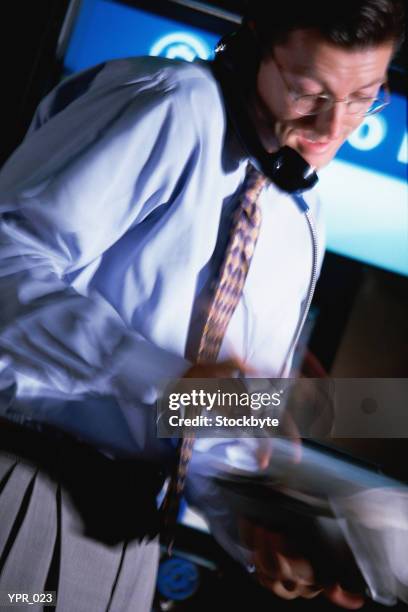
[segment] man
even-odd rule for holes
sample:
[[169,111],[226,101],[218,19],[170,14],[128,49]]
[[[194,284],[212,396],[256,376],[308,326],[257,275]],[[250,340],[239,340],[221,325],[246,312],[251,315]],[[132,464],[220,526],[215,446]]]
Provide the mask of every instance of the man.
[[[154,404],[160,379],[172,377],[229,377],[238,369],[270,377],[289,373],[296,332],[309,286],[312,252],[308,225],[292,197],[270,184],[259,197],[263,221],[242,295],[226,331],[217,363],[196,363],[197,349],[216,277],[226,248],[231,216],[245,175],[248,155],[227,120],[219,86],[208,66],[183,64],[155,58],[137,58],[104,64],[60,85],[39,107],[27,138],[7,163],[0,177],[1,195],[0,295],[2,300],[0,341],[3,397],[2,473],[1,590],[57,590],[59,610],[150,610],[158,552],[154,506],[165,466],[175,455],[154,433]],[[322,8],[320,3],[285,2],[285,7],[264,8],[267,3],[253,3],[245,22],[257,41],[261,59],[246,104],[264,147],[271,152],[287,144],[318,169],[330,161],[341,144],[375,106],[381,104],[388,65],[401,35],[401,4],[390,0],[360,0]],[[246,526],[261,582],[282,598],[311,597],[319,593],[310,563],[290,553],[276,535]],[[330,601],[350,608],[359,607],[363,601],[335,584],[323,588]],[[312,194],[304,196],[318,221],[318,206]]]

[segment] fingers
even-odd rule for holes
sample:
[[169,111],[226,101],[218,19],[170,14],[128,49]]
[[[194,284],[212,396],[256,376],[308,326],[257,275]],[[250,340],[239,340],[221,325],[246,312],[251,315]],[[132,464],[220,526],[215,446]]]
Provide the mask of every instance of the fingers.
[[[282,583],[284,590],[292,592],[295,590],[309,593],[309,587],[313,586],[314,590],[316,590],[314,571],[310,562],[306,559],[289,550],[287,539],[284,535],[277,533],[269,532],[260,527],[255,527],[252,536],[252,541],[254,549],[254,559],[256,568],[264,577],[268,576]],[[292,582],[294,586],[290,588]]]
[[[285,414],[281,424],[281,433],[288,437],[291,443],[292,447],[291,446],[292,455],[291,459],[293,463],[297,464],[301,462],[302,458],[302,440],[296,425],[290,414]],[[260,470],[264,470],[267,469],[273,456],[273,438],[260,438],[255,452],[255,456]]]
[[259,576],[259,582],[265,587],[277,596],[284,599],[288,600],[292,600],[297,598],[301,595],[300,591],[298,587],[295,582],[287,581],[271,580],[261,574]]
[[320,593],[324,593],[325,597],[334,604],[345,609],[354,610],[361,608],[364,604],[365,598],[361,595],[346,591],[338,584],[325,587],[316,584],[313,568],[310,562],[297,554],[290,544],[287,537],[281,533],[268,531],[262,527],[258,526],[243,518],[239,521],[240,530],[243,541],[252,551],[252,561],[255,568],[255,573],[259,583],[279,597],[288,600],[292,600],[299,597],[310,599],[317,597]]
[[294,579],[300,584],[305,586],[309,586],[315,584],[315,577],[314,572],[312,566],[306,559],[302,557],[298,557],[282,556],[285,562],[286,566],[286,574]]
[[347,609],[352,610],[360,609],[364,604],[365,600],[363,596],[359,594],[351,593],[343,589],[339,584],[336,584],[331,586],[324,589],[324,593],[327,599],[336,605]]
[[313,586],[304,587],[304,591],[301,596],[302,598],[307,599],[312,599],[316,597],[324,591],[323,587],[312,585]]
[[220,363],[228,364],[232,364],[230,365],[233,366],[234,370],[239,370],[239,372],[243,373],[249,376],[252,375],[256,376],[257,372],[257,370],[244,361],[238,357],[234,357],[231,359]]
[[323,590],[321,586],[315,584],[315,578],[312,566],[306,559],[297,555],[289,549],[287,539],[284,535],[268,531],[243,519],[241,525],[246,538],[246,542],[250,544],[253,551],[253,560],[258,580],[263,586],[279,597],[287,600],[291,600],[300,597],[307,599],[311,599],[318,596]]
[[184,375],[184,378],[229,378],[241,373],[248,375],[255,375],[255,370],[238,358],[235,358],[215,363],[202,363],[193,365]]
[[311,599],[316,597],[323,591],[323,587],[317,587],[314,585],[304,585],[294,580],[276,580],[258,570],[257,573],[259,583],[277,596],[287,600],[292,600],[301,597],[305,599]]
[[267,468],[273,453],[273,442],[270,438],[264,439],[260,438],[258,442],[258,445],[255,451],[255,457],[258,464],[259,469],[263,470]]

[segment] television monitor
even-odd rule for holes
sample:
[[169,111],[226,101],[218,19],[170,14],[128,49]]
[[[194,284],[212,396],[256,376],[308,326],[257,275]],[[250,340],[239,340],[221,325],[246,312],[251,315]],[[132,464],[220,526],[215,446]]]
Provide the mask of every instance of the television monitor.
[[[77,7],[75,18],[71,20],[70,33],[61,40],[59,53],[62,57],[65,74],[76,72],[109,59],[121,58],[129,56],[153,55],[192,61],[197,58],[210,59],[213,55],[215,45],[222,35],[229,31],[233,31],[240,20],[239,16],[219,10],[207,11],[195,9],[185,7],[183,2],[155,2],[154,6],[147,2],[118,2],[114,0],[82,0]],[[199,3],[187,3],[199,6]]]

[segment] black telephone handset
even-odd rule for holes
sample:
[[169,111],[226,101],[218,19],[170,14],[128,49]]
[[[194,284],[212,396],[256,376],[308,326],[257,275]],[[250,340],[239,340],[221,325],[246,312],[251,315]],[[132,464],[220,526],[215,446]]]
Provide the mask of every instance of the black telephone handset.
[[247,110],[247,99],[248,91],[254,86],[260,60],[257,42],[253,33],[248,26],[242,26],[239,30],[223,38],[217,46],[215,58],[212,63],[213,72],[220,85],[224,97],[227,113],[235,133],[253,165],[264,174],[282,190],[291,193],[299,194],[313,187],[319,179],[313,167],[308,164],[300,154],[290,147],[285,146],[273,153],[267,152],[260,140]]

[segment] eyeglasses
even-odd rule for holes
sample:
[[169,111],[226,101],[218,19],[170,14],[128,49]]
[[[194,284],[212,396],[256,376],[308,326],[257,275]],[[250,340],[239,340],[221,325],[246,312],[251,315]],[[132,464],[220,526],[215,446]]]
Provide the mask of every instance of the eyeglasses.
[[340,103],[346,104],[347,113],[351,115],[363,117],[375,114],[383,110],[390,102],[390,91],[387,83],[382,84],[377,97],[356,97],[352,98],[336,99],[329,94],[310,94],[300,95],[296,93],[287,81],[284,75],[282,68],[278,62],[274,60],[284,84],[291,98],[294,111],[301,116],[316,115],[327,111],[334,107],[335,104]]

